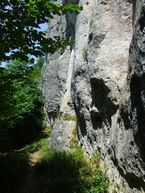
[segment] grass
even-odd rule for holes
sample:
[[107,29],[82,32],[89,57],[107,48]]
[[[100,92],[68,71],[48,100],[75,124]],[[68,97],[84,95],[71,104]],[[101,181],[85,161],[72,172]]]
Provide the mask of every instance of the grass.
[[77,144],[79,144],[77,136],[77,131],[76,126],[74,129],[73,127],[72,134],[70,140],[70,144],[69,144],[71,149],[77,148],[79,145]]
[[40,139],[40,140],[35,142],[31,144],[26,146],[23,150],[24,151],[28,154],[29,154],[39,151],[43,152],[44,151],[48,149],[48,139],[46,138],[42,138],[44,139]]
[[37,180],[37,187],[40,193],[69,193],[100,193],[107,192],[108,186],[108,181],[101,171],[98,166],[99,165],[98,160],[94,159],[96,158],[90,159],[86,156],[84,154],[81,148],[77,147],[72,153],[60,152],[54,152],[50,150],[46,152],[43,152],[43,157],[41,161],[36,164],[35,169],[35,176]]
[[61,120],[62,119],[65,121],[73,121],[77,123],[77,119],[76,115],[73,116],[66,114],[62,116],[59,116],[56,118]]
[[76,130],[74,130],[73,133],[72,145],[73,151],[68,153],[64,152],[54,152],[48,148],[48,139],[44,138],[31,144],[26,146],[22,149],[8,153],[0,155],[0,193],[103,193],[107,192],[108,186],[108,181],[101,171],[99,167],[99,157],[96,153],[91,159],[86,155],[84,154],[82,150],[79,146],[76,139]]
[[51,151],[46,154],[45,154],[43,159],[36,165],[36,173],[37,184],[39,191],[39,192],[52,193],[72,193],[76,191],[74,190],[77,190],[79,186],[79,174],[78,167],[80,164],[80,162],[77,162],[71,154],[68,155],[64,152],[51,152]]

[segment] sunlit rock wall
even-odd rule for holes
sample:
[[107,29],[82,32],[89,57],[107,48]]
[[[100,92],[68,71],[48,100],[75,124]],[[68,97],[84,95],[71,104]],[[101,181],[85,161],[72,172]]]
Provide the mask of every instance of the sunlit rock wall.
[[54,55],[48,57],[49,61],[44,67],[43,90],[46,102],[45,108],[48,116],[48,121],[53,122],[54,126],[51,146],[55,148],[54,143],[61,138],[66,137],[63,131],[63,126],[59,128],[60,133],[59,137],[54,134],[57,128],[58,121],[55,121],[55,116],[67,114],[74,117],[74,109],[78,119],[78,137],[83,149],[90,155],[96,151],[99,151],[106,173],[109,177],[111,185],[109,191],[119,193],[143,192],[145,188],[144,178],[145,174],[144,162],[145,158],[144,146],[145,142],[145,47],[145,1],[141,0],[132,1],[126,0],[81,0],[79,3],[83,5],[83,9],[79,15],[71,14],[64,16],[56,16],[50,24],[50,30],[49,35],[56,34],[63,36],[67,39],[71,38],[75,40],[75,44],[60,51]]

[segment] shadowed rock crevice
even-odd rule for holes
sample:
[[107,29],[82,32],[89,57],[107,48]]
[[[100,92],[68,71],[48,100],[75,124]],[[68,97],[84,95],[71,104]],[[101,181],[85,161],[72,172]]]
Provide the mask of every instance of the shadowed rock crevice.
[[132,172],[131,174],[130,172],[126,173],[124,171],[119,165],[118,160],[114,158],[112,158],[112,160],[115,166],[117,167],[120,174],[126,181],[131,189],[134,189],[135,187],[136,191],[142,191],[144,190],[145,192],[145,187],[144,176],[137,176]]
[[[76,13],[67,13],[65,17],[66,21],[66,28],[65,39],[68,40],[72,41],[71,45],[70,46],[71,51],[75,46],[75,37],[76,25],[76,21],[77,17]],[[79,4],[79,0],[63,0],[63,4],[65,5],[69,3],[72,3]]]
[[144,86],[144,82],[141,81],[143,81],[141,78],[134,74],[131,79],[131,85],[130,83],[131,89],[131,115],[132,125],[134,133],[134,137],[137,145],[139,149],[143,160],[145,161],[145,125],[145,107],[144,109],[145,97],[144,93],[145,91]]
[[91,119],[92,124],[94,129],[101,128],[103,127],[103,122],[105,123],[109,123],[110,127],[111,125],[111,118],[116,112],[118,108],[118,105],[116,105],[110,100],[109,96],[108,96],[111,91],[105,84],[103,80],[103,79],[92,78],[90,81],[91,87],[91,95],[92,101],[90,109]]
[[[139,4],[143,6],[141,7],[140,8],[140,13],[136,13],[136,24],[135,24],[133,37],[131,45],[130,56],[130,61],[129,61],[131,77],[130,80],[131,101],[130,108],[130,113],[131,125],[133,129],[134,138],[140,154],[142,161],[145,162],[145,111],[145,72],[144,68],[145,60],[145,1],[143,4],[143,2]],[[136,6],[138,5],[139,1],[136,1]],[[145,167],[143,164],[142,167]],[[138,9],[137,6],[136,9]]]
[[[86,123],[85,118],[81,112],[79,110],[78,106],[75,105],[75,102],[74,104],[74,108],[76,113],[77,119],[77,124],[76,122],[77,126],[76,124],[77,130],[77,132],[80,143],[84,143],[81,141],[81,138],[86,136],[87,133],[86,128]],[[80,103],[79,105],[81,105]]]
[[141,14],[139,20],[140,30],[142,33],[145,27],[145,5],[143,8],[142,6]]
[[99,48],[101,43],[105,38],[105,34],[100,34],[96,35],[92,33],[90,33],[89,36],[89,42],[87,42],[91,45],[89,46],[92,46],[97,49],[98,48]]

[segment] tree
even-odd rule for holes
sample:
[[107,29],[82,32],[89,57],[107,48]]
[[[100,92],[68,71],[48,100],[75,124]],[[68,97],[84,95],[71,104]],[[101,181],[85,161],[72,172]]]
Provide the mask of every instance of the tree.
[[81,8],[75,4],[70,4],[62,5],[54,3],[50,0],[0,0],[0,40],[1,38],[0,45],[0,61],[2,61],[19,58],[23,60],[28,60],[28,54],[33,55],[37,57],[43,55],[48,52],[52,53],[64,45],[64,41],[59,38],[61,37],[54,37],[54,39],[50,38],[47,38],[45,32],[39,30],[41,25],[39,24],[48,23],[49,19],[53,18],[53,14],[64,14],[68,12],[73,12],[78,13]]
[[[34,79],[33,73],[35,70],[32,65],[22,62],[18,61],[14,61],[4,68],[0,68],[0,151],[6,151],[15,148],[21,147],[25,144],[29,143],[33,140],[40,134],[42,130],[43,116],[43,99],[41,91],[38,87],[37,83]],[[35,80],[39,77],[39,73],[37,77],[35,74]]]

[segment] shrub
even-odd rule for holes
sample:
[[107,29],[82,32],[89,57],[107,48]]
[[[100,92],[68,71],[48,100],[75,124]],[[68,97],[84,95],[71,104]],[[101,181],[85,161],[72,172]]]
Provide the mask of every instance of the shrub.
[[31,79],[31,74],[33,70],[32,66],[18,61],[15,61],[7,66],[7,67],[3,69],[1,67],[0,76],[0,80],[1,78],[0,85],[0,152],[8,151],[14,148],[19,148],[35,139],[42,130],[43,116],[43,100],[41,91],[34,80]]

